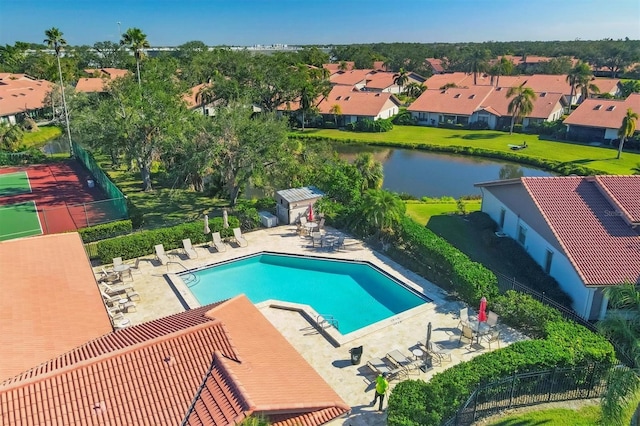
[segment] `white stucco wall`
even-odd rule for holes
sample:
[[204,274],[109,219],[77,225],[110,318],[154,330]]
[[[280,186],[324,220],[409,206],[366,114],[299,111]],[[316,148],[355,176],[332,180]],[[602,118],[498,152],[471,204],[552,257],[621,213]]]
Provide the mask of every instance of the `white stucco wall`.
[[[553,252],[553,257],[549,274],[558,281],[560,286],[574,301],[572,308],[583,318],[588,319],[590,312],[594,289],[585,287],[576,270],[565,255],[550,244],[526,223],[485,188],[483,188],[482,211],[490,216],[496,223],[500,223],[501,208],[505,208],[505,220],[501,231],[518,242],[519,225],[523,226],[527,229],[524,247],[527,252],[544,270],[547,250]],[[604,315],[601,309],[600,316]]]

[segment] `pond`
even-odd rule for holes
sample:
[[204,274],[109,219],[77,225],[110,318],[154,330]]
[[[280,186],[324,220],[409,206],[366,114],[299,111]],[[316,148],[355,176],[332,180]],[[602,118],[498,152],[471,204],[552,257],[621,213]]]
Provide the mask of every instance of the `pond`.
[[370,152],[374,155],[375,159],[383,164],[384,172],[384,179],[383,188],[395,192],[409,194],[418,198],[425,196],[432,197],[450,196],[457,198],[467,195],[481,195],[480,189],[473,186],[475,183],[526,176],[553,176],[554,174],[543,170],[499,160],[484,159],[479,157],[437,153],[407,149],[374,147],[361,145],[345,145],[337,144],[333,146],[343,159],[353,161],[358,153]]

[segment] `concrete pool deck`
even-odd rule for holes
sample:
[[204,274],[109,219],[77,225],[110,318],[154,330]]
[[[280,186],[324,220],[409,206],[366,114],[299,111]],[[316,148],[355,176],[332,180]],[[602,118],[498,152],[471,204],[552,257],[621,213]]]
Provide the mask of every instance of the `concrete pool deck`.
[[[279,226],[243,234],[249,245],[241,248],[231,242],[225,252],[219,253],[207,246],[196,247],[198,258],[190,260],[179,250],[170,251],[171,264],[160,266],[153,256],[140,259],[139,270],[133,272],[133,286],[140,295],[136,312],[126,313],[132,324],[138,324],[186,310],[183,299],[194,296],[176,294],[184,292],[170,284],[169,274],[177,274],[187,269],[192,269],[265,251],[365,261],[371,263],[413,288],[425,294],[432,302],[423,306],[410,316],[398,315],[387,321],[385,326],[353,337],[346,343],[338,347],[329,340],[307,319],[296,311],[271,308],[269,302],[258,305],[264,315],[352,408],[350,415],[330,423],[349,425],[386,425],[386,412],[380,413],[370,404],[373,399],[373,381],[376,377],[366,363],[370,359],[376,357],[382,358],[395,349],[412,358],[412,350],[417,348],[417,342],[425,339],[427,324],[432,323],[432,340],[451,350],[452,361],[436,365],[425,372],[418,369],[390,383],[392,387],[405,378],[427,380],[437,373],[462,361],[466,361],[490,350],[486,342],[482,346],[459,343],[458,312],[465,304],[449,298],[446,292],[414,273],[406,269],[379,253],[373,251],[360,241],[347,236],[344,247],[339,251],[323,248],[313,248],[311,239],[297,235],[295,226]],[[500,347],[526,337],[513,330],[501,326]],[[349,348],[363,346],[364,350],[361,365],[351,365]],[[337,231],[327,227],[327,235],[335,237],[341,234]],[[101,267],[97,267],[93,270],[98,273]]]

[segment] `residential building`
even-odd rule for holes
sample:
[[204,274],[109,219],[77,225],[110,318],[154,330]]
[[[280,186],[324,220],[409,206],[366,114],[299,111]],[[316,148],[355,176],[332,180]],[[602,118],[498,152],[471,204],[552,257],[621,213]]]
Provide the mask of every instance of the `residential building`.
[[77,83],[75,89],[76,91],[88,93],[103,92],[106,90],[106,84],[113,79],[126,76],[129,72],[128,70],[113,68],[102,68],[100,69],[85,69],[85,72],[92,77],[88,77],[80,78]]
[[407,80],[401,88],[396,82],[397,73],[380,71],[374,71],[368,75],[367,74],[365,86],[361,90],[376,92],[386,92],[396,94],[400,93],[408,85],[412,83],[424,84],[426,79],[416,73],[412,72],[407,73]]
[[637,200],[640,189],[640,176],[569,176],[565,177],[525,177],[503,181],[486,182],[477,184],[483,192],[482,210],[496,222],[501,233],[517,241],[545,272],[557,280],[560,286],[573,300],[573,309],[582,317],[588,320],[601,320],[606,314],[608,301],[603,294],[603,288],[628,282],[640,285],[640,263],[637,258],[640,251],[640,205]]
[[634,111],[640,113],[640,94],[635,93],[628,96],[626,100],[587,99],[578,106],[564,121],[569,139],[591,142],[604,142],[608,143],[618,138],[618,131],[629,107]]
[[46,112],[51,109],[46,104],[46,99],[48,95],[52,90],[54,86],[51,82],[44,80],[38,80],[25,74],[0,73],[0,123],[4,123],[15,124],[23,118],[28,117],[37,119],[44,116]]
[[[389,118],[395,115],[399,112],[400,101],[391,93],[387,92],[366,92],[354,90],[347,86],[335,86],[327,97],[322,99],[317,106],[319,112],[325,121],[337,121],[339,128],[349,123],[365,119],[376,120]],[[340,111],[337,115],[335,112],[336,108]]]
[[197,111],[201,113],[206,116],[210,116],[214,115],[215,106],[213,102],[207,101],[206,97],[203,97],[203,92],[211,88],[211,83],[203,83],[192,87],[184,96],[183,94],[183,99],[186,103],[188,108],[193,111]]

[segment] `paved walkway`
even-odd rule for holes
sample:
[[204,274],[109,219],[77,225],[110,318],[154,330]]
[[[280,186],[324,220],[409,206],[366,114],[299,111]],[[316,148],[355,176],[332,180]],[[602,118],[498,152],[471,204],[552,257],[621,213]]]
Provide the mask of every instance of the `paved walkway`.
[[[245,234],[249,246],[241,248],[230,242],[226,252],[220,253],[207,246],[197,247],[198,258],[190,260],[177,249],[170,257],[172,261],[168,266],[160,266],[153,256],[141,259],[138,271],[133,272],[133,285],[142,298],[137,304],[137,311],[125,314],[134,325],[185,310],[168,278],[167,274],[181,271],[264,251],[321,256],[366,261],[370,262],[422,293],[433,301],[427,306],[416,310],[414,315],[394,317],[387,326],[367,334],[361,335],[339,347],[335,347],[307,320],[297,312],[272,308],[265,304],[260,304],[259,309],[281,332],[287,339],[352,408],[351,414],[345,419],[339,419],[331,424],[357,425],[386,425],[386,413],[378,413],[370,403],[373,399],[373,383],[375,376],[366,364],[373,357],[385,357],[388,352],[397,349],[409,357],[413,357],[412,350],[417,348],[417,342],[426,338],[427,323],[432,322],[432,340],[451,350],[452,361],[433,366],[425,372],[415,368],[411,373],[391,382],[391,389],[399,381],[407,378],[429,380],[434,374],[460,362],[465,361],[490,350],[487,344],[470,346],[464,340],[460,343],[458,311],[464,304],[450,299],[443,290],[377,252],[372,251],[361,242],[347,236],[344,249],[337,251],[326,248],[313,248],[310,239],[297,235],[293,226],[280,226]],[[525,337],[514,331],[501,327],[501,347]],[[364,351],[361,365],[351,365],[349,348],[363,345]],[[340,232],[327,228],[328,235],[337,236]]]

